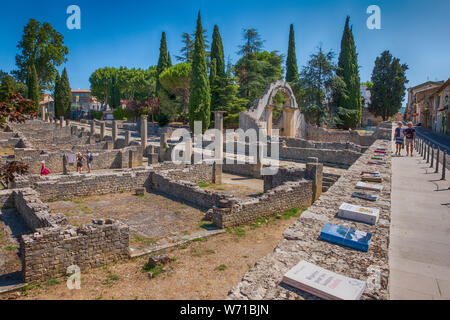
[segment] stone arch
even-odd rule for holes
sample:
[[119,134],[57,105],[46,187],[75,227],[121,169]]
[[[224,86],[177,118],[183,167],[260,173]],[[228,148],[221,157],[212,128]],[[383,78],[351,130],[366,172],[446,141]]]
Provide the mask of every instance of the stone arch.
[[283,135],[291,137],[305,137],[306,123],[303,114],[300,113],[296,99],[292,89],[287,82],[277,81],[268,85],[263,95],[255,101],[254,106],[248,111],[240,113],[240,128],[246,130],[250,128],[267,130],[268,135],[271,135],[273,119],[272,118],[272,112],[274,105],[273,100],[276,94],[280,91],[286,98],[286,102],[283,108],[283,116],[281,128],[285,131]]

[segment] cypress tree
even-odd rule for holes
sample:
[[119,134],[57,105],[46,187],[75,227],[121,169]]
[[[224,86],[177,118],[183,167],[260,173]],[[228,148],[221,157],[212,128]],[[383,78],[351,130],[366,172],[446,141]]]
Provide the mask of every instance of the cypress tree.
[[172,62],[170,52],[168,52],[168,68],[171,67],[172,67]]
[[35,104],[36,110],[39,108],[40,100],[40,91],[39,86],[36,69],[34,64],[32,64],[28,69],[27,81],[28,95],[28,99],[33,100]]
[[189,111],[189,121],[191,130],[194,130],[194,121],[201,121],[203,130],[205,131],[209,128],[210,120],[210,107],[211,99],[206,58],[205,47],[203,36],[203,30],[201,22],[201,16],[199,11],[198,16],[195,43],[193,55],[192,70],[191,85]]
[[61,102],[61,107],[59,115],[58,113],[57,115],[58,117],[63,116],[68,117],[70,113],[71,106],[72,100],[72,94],[66,68],[64,68],[64,69],[61,76],[60,84]]
[[217,75],[217,61],[214,57],[214,59],[212,59],[210,66],[210,78],[211,91],[213,91],[213,85],[216,79]]
[[221,36],[219,32],[219,29],[217,25],[215,25],[214,28],[213,36],[213,40],[211,48],[211,61],[215,59],[216,61],[216,75],[220,77],[225,77],[225,66],[224,51]]
[[57,71],[55,79],[54,94],[53,93],[54,102],[55,114],[57,117],[64,112],[63,111],[63,106],[61,90],[61,78],[58,72]]
[[120,89],[118,84],[116,75],[114,73],[111,78],[110,90],[109,97],[109,102],[110,106],[114,109],[118,107],[120,107]]
[[159,79],[160,74],[169,67],[169,57],[167,49],[167,46],[166,33],[164,32],[163,31],[160,46],[160,54],[157,67],[156,82],[156,92],[158,93],[162,88]]
[[352,29],[350,26],[350,18],[348,15],[347,17],[341,43],[341,51],[339,57],[337,75],[343,80],[346,85],[345,93],[337,96],[335,101],[338,107],[341,108],[341,112],[337,111],[344,128],[354,128],[358,126],[362,113],[362,101],[360,89],[360,85],[359,68],[357,58],[357,54]]
[[298,72],[298,68],[296,55],[294,27],[292,23],[290,27],[289,42],[288,53],[286,61],[286,81],[292,83],[297,83],[299,79]]

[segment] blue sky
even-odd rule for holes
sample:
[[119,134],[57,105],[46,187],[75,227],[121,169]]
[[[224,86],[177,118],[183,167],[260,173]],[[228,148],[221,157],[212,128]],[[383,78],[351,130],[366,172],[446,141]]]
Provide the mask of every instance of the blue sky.
[[[185,1],[174,0],[170,1],[108,0],[89,1],[81,0],[46,0],[36,1],[32,0],[12,1],[2,1],[0,17],[0,29],[2,33],[0,52],[0,69],[9,72],[15,68],[16,46],[25,25],[30,18],[51,23],[63,35],[70,52],[67,63],[63,66],[67,67],[72,88],[89,88],[89,76],[95,69],[106,66],[121,66],[146,68],[157,63],[161,31],[167,32],[169,50],[174,62],[181,46],[181,33],[194,31],[197,12],[201,9],[203,24],[210,38],[215,23],[219,26],[226,55],[236,62],[238,58],[236,53],[241,42],[243,28],[257,28],[265,42],[265,50],[278,50],[285,55],[287,51],[289,26],[292,22],[295,26],[298,59],[300,67],[306,63],[308,57],[320,43],[327,49],[332,49],[338,54],[346,14],[351,16],[359,58],[361,81],[369,81],[376,56],[386,49],[411,67],[407,74],[411,87],[427,80],[446,79],[450,77],[449,40],[450,20],[448,16],[450,9],[450,0],[398,0],[394,1],[358,0],[335,1],[323,0],[312,1],[294,0],[275,1],[271,0]],[[68,30],[66,26],[66,8],[74,3],[81,8],[81,30]],[[370,30],[366,27],[367,7],[374,4],[381,8],[382,30]]]

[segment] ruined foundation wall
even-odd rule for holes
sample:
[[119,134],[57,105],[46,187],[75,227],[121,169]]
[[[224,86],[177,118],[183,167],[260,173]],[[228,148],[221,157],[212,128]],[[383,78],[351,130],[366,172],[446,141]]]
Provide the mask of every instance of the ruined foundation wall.
[[82,273],[91,268],[97,267],[120,260],[129,258],[129,228],[121,223],[109,221],[110,224],[100,225],[87,225],[79,228],[71,227],[72,226],[41,229],[35,234],[21,236],[22,277],[24,282],[42,282],[52,278],[64,276],[67,274],[67,267],[74,265],[80,267]]
[[233,204],[231,208],[214,208],[212,215],[213,223],[220,228],[228,228],[244,224],[262,218],[270,216],[276,213],[280,213],[295,207],[300,209],[311,205],[313,198],[313,181],[304,180],[293,182],[288,182],[267,192],[259,198],[242,201]]

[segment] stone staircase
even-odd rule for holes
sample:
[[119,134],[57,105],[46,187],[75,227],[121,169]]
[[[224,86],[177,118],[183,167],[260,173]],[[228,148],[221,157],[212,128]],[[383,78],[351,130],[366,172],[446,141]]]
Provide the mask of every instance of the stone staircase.
[[340,178],[338,175],[324,174],[323,179],[323,183],[322,192],[324,193],[328,191],[338,180]]

